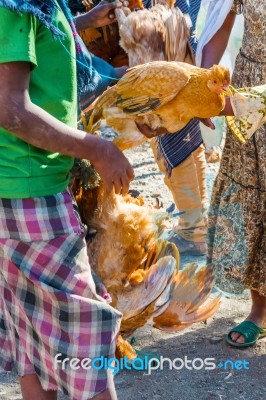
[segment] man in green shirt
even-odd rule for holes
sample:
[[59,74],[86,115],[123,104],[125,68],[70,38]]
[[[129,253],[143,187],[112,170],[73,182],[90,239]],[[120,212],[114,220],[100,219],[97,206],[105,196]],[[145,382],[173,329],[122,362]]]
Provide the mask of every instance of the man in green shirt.
[[[110,142],[87,134],[76,129],[77,107],[77,95],[76,60],[79,56],[75,26],[71,20],[64,0],[4,1],[0,2],[0,167],[0,336],[0,364],[6,370],[11,370],[14,366],[19,373],[23,400],[55,400],[57,389],[63,390],[73,400],[102,399],[116,399],[112,377],[108,371],[89,368],[71,368],[67,361],[113,356],[120,324],[121,314],[107,304],[96,292],[87,256],[84,229],[73,207],[71,195],[67,189],[70,171],[75,157],[90,160],[100,176],[107,190],[125,194],[133,177],[133,170],[125,156]],[[97,10],[76,22],[78,27],[106,25],[113,10],[122,4],[102,2]]]

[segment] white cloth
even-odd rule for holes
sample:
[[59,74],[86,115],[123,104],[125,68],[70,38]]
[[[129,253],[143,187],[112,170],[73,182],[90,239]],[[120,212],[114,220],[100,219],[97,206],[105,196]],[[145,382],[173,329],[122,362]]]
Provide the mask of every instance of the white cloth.
[[196,54],[196,65],[199,66],[201,65],[202,56],[202,52],[204,47],[211,39],[214,35],[220,28],[231,9],[233,4],[233,0],[203,0],[202,2],[203,6],[208,6],[208,9],[204,26],[204,28],[199,38]]
[[266,84],[260,86],[247,88],[235,89],[231,87],[232,96],[231,101],[232,106],[235,116],[233,117],[226,117],[227,122],[232,132],[241,142],[245,143],[262,125],[266,123]]

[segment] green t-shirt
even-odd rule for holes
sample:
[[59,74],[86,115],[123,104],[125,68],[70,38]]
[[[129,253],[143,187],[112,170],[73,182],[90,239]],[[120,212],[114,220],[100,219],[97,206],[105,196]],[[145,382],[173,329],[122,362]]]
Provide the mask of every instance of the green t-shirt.
[[[19,61],[26,61],[32,64],[29,93],[32,102],[69,126],[76,127],[77,121],[77,103],[76,62],[70,54],[75,55],[75,46],[70,27],[63,13],[58,10],[55,17],[55,24],[67,35],[66,39],[54,39],[51,32],[33,16],[27,13],[21,15],[0,6],[0,63]],[[73,159],[57,153],[48,152],[37,148],[23,141],[0,127],[0,198],[23,198],[43,196],[57,193],[66,189],[69,178],[69,171],[73,164]],[[9,114],[11,119],[17,116]]]

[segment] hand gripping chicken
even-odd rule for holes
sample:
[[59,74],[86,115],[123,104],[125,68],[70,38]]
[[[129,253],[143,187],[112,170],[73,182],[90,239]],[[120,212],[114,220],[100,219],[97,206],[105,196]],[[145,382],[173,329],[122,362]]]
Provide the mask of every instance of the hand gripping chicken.
[[[194,64],[194,55],[189,42],[191,23],[189,16],[183,14],[179,8],[174,6],[175,0],[152,0],[152,7],[145,9],[142,0],[128,0],[128,7],[122,7],[114,10],[117,22],[100,28],[88,28],[80,33],[81,37],[89,51],[116,67],[128,65],[131,67],[148,62],[157,60],[178,61],[182,61]],[[99,3],[99,0],[82,0],[88,12]]]
[[87,124],[83,122],[88,132],[95,132],[104,118],[108,126],[112,128],[118,135],[113,142],[122,150],[138,145],[147,139],[137,128],[137,124],[145,124],[155,131],[162,127],[169,133],[174,133],[183,128],[192,118],[208,118],[219,115],[225,105],[225,95],[229,94],[228,87],[230,80],[229,69],[216,65],[209,69],[199,68],[189,64],[180,62],[155,61],[131,68],[116,85],[105,91],[96,102]]

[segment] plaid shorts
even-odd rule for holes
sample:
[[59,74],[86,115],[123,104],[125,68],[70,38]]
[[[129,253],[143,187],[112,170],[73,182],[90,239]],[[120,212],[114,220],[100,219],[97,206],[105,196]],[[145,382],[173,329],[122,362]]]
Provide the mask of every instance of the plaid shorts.
[[69,365],[55,364],[55,357],[61,352],[61,359],[105,357],[114,357],[116,341],[120,326],[121,314],[106,303],[96,292],[87,255],[84,229],[81,223],[70,193],[66,191],[55,195],[28,199],[0,199],[0,206],[0,357],[1,367],[7,371],[15,369],[20,376],[37,373],[44,390],[61,390],[73,400],[86,400],[105,390],[108,386],[107,371],[94,369],[71,369]]

